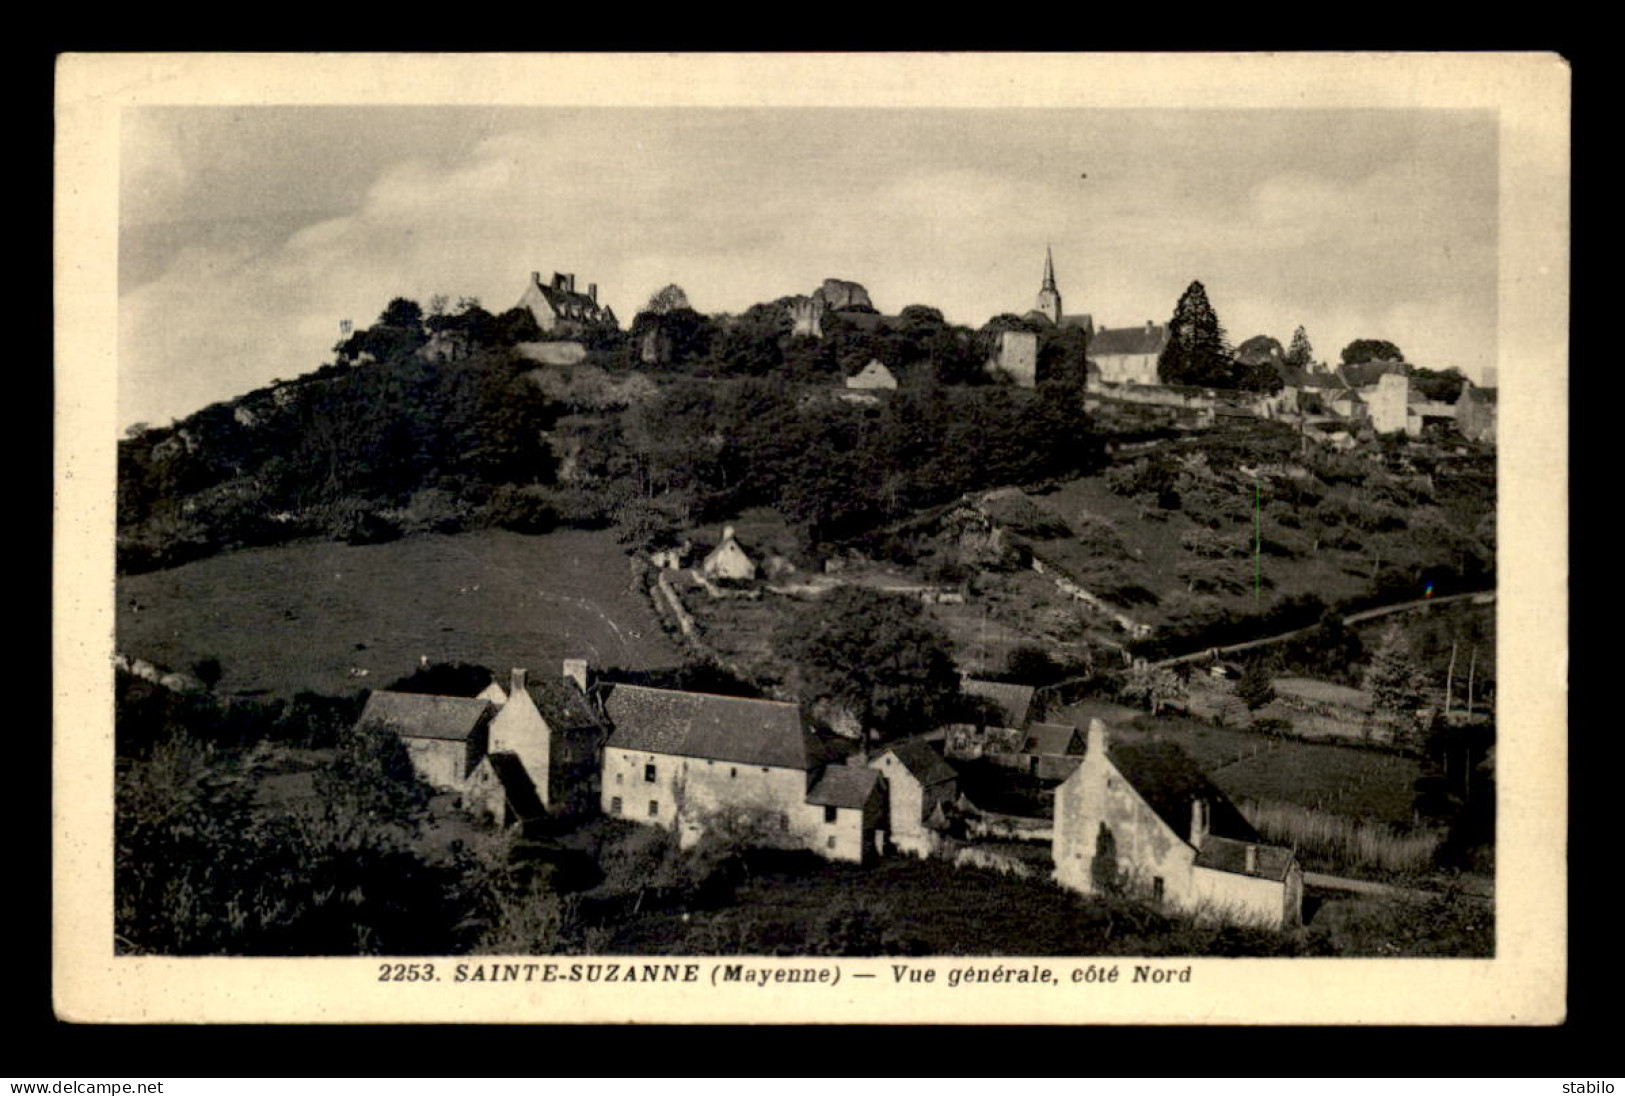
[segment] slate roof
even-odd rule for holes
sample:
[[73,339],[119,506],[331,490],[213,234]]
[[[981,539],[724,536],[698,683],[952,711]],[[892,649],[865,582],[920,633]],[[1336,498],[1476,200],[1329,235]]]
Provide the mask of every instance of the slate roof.
[[1167,325],[1151,325],[1131,328],[1101,328],[1095,332],[1089,343],[1088,356],[1115,354],[1159,354],[1168,343],[1169,333]]
[[1025,727],[1030,717],[1032,701],[1035,689],[1031,686],[966,678],[962,681],[962,693],[992,701],[999,709],[1005,726],[1015,728]]
[[[1292,851],[1287,848],[1209,835],[1203,842],[1194,861],[1196,866],[1276,881],[1283,880],[1294,858]],[[1254,871],[1246,870],[1246,850],[1250,846],[1257,850]]]
[[1029,755],[1051,757],[1082,756],[1086,751],[1086,741],[1082,732],[1075,726],[1044,723],[1034,723],[1028,728],[1021,752]]
[[526,678],[526,692],[550,727],[558,731],[599,727],[600,722],[587,700],[573,684],[563,680]]
[[495,709],[486,699],[382,691],[370,694],[359,721],[359,725],[377,724],[404,737],[465,741]]
[[486,757],[504,790],[507,801],[521,819],[531,819],[545,816],[546,810],[527,771],[516,753],[503,751],[489,753]]
[[614,683],[605,695],[604,708],[614,729],[606,744],[611,747],[688,757],[806,770],[821,761],[823,752],[803,727],[798,706],[790,703],[668,690]]
[[920,784],[927,787],[957,779],[957,773],[927,741],[916,739],[890,745],[887,750],[896,756],[900,762]]
[[1081,328],[1092,332],[1094,328],[1092,314],[1062,314],[1058,326],[1062,328]]
[[840,808],[860,809],[866,805],[875,790],[880,774],[872,769],[857,765],[828,765],[808,793],[805,802],[817,806],[834,806]]
[[[537,281],[533,285],[557,314],[564,316],[573,312],[583,317],[590,316],[600,309],[600,305],[588,294],[555,287],[552,283]],[[556,273],[555,279],[559,277]]]
[[1259,835],[1225,794],[1214,785],[1192,759],[1176,744],[1164,740],[1139,743],[1113,743],[1108,746],[1108,754],[1114,766],[1172,831],[1183,839],[1188,839],[1191,827],[1191,803],[1199,797],[1209,804],[1209,834],[1254,843],[1261,841]]

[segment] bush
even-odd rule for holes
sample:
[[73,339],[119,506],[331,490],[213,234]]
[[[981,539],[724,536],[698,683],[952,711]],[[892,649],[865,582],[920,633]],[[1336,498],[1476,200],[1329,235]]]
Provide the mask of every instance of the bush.
[[529,534],[545,533],[554,528],[558,518],[546,489],[533,486],[510,485],[499,486],[482,508],[479,517],[481,524]]
[[391,512],[389,516],[398,524],[403,534],[434,533],[450,534],[462,531],[468,516],[465,509],[452,492],[439,488],[425,488],[414,493],[406,507]]

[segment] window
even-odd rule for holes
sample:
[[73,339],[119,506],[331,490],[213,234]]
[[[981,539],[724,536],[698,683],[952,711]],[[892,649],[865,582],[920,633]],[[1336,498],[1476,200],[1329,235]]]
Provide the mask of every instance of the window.
[[1164,881],[1162,877],[1155,877],[1153,881],[1153,900],[1159,904],[1163,901],[1164,893]]
[[781,813],[780,820],[781,831],[788,831],[790,827],[789,815],[786,813]]
[[623,782],[624,774],[620,773],[615,773],[615,783],[620,786]]
[[824,819],[827,824],[832,824],[836,822],[838,817],[838,807],[831,805],[826,805],[824,811]]
[[834,835],[827,838],[826,847],[829,849],[833,849],[836,847],[837,839]]
[[653,764],[646,764],[644,770],[644,776],[645,782],[652,783],[656,782],[657,776],[657,767]]
[[613,797],[611,801],[610,814],[618,815],[622,813],[622,801],[621,797]]
[[730,778],[733,779],[737,778],[737,773],[738,771],[736,767],[730,767]]
[[650,817],[657,817],[659,814],[659,806],[658,801],[652,799],[649,803],[649,810],[648,812]]

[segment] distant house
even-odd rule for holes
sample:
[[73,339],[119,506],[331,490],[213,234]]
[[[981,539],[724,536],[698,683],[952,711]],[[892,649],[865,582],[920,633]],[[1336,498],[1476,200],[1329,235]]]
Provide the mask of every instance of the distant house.
[[727,526],[723,529],[721,542],[701,561],[700,570],[705,577],[747,581],[755,579],[757,572],[756,564],[738,543],[732,526]]
[[417,773],[428,784],[442,791],[463,791],[470,775],[486,751],[495,706],[486,699],[381,691],[370,694],[357,726],[388,731],[400,737]]
[[608,816],[674,829],[685,846],[698,841],[715,820],[731,813],[751,815],[762,829],[753,839],[792,848],[805,848],[832,859],[861,860],[885,814],[877,773],[833,762],[833,751],[804,727],[797,704],[614,684],[604,690],[604,710],[614,729],[603,751],[602,808]]
[[936,848],[936,837],[929,824],[944,805],[954,803],[958,797],[957,773],[928,741],[911,739],[890,745],[879,751],[868,763],[885,778],[889,808],[886,827],[890,842],[900,850],[919,856],[929,855]]
[[533,272],[517,306],[530,311],[541,331],[547,334],[564,336],[582,334],[601,329],[614,330],[619,327],[613,310],[598,303],[596,284],[589,284],[586,293],[577,292],[575,274],[554,273],[550,282],[543,283],[538,272]]
[[1003,763],[1013,764],[1024,740],[1024,733],[1032,718],[1035,690],[1032,686],[965,678],[961,681],[961,691],[972,709],[966,716],[968,721],[949,724],[946,729],[946,748],[949,756],[963,761],[984,757]]
[[1059,780],[1067,777],[1080,765],[1086,749],[1086,741],[1083,732],[1075,726],[1035,722],[1028,727],[1019,755],[1021,765],[1028,774],[1046,780]]
[[872,359],[858,373],[846,379],[845,386],[850,389],[894,389],[899,386],[895,375],[877,359]]
[[1231,802],[1174,743],[1110,744],[1104,722],[1091,720],[1083,762],[1056,790],[1052,852],[1058,884],[1086,894],[1125,889],[1171,907],[1232,921],[1280,928],[1301,924],[1302,871],[1291,849],[1265,843]]
[[1101,382],[1138,385],[1155,385],[1159,383],[1158,364],[1161,354],[1169,340],[1169,327],[1148,322],[1142,327],[1118,328],[1101,328],[1095,332],[1088,345],[1088,357],[1098,368]]

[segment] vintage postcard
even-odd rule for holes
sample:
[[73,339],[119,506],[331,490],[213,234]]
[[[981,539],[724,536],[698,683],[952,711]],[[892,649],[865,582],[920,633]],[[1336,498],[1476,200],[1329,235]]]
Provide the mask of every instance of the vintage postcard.
[[56,191],[55,1008],[85,1022],[605,1022],[1557,1024],[1566,1016],[1568,66],[1552,54],[1264,55],[66,55],[58,62]]

